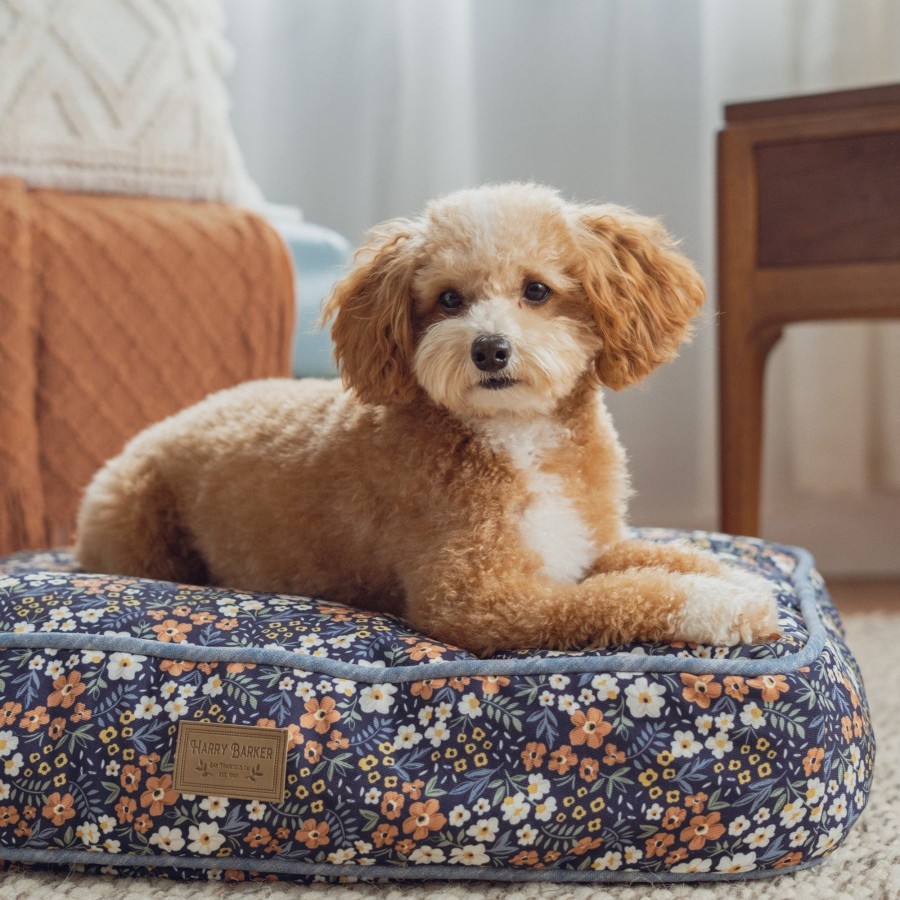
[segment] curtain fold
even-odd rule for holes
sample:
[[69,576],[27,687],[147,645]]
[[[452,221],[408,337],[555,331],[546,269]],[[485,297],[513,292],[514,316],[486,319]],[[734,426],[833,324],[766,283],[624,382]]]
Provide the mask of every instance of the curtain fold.
[[[366,227],[386,217],[413,213],[438,193],[485,181],[530,178],[555,185],[568,197],[616,201],[663,217],[710,283],[711,308],[690,350],[652,381],[652,390],[610,397],[614,415],[630,453],[638,494],[633,507],[637,521],[708,527],[715,523],[714,264],[714,138],[726,103],[900,81],[900,4],[891,0],[665,0],[493,0],[489,4],[465,0],[329,0],[224,0],[238,57],[232,79],[236,124],[249,169],[271,199],[301,205],[308,216],[358,241]],[[779,524],[805,515],[813,532],[822,504],[835,500],[834,521],[846,521],[844,503],[861,521],[900,481],[900,324],[792,326],[777,351],[790,375],[770,396],[766,424],[783,423],[787,434],[777,462],[766,470],[766,514],[775,534],[803,543],[804,532]]]

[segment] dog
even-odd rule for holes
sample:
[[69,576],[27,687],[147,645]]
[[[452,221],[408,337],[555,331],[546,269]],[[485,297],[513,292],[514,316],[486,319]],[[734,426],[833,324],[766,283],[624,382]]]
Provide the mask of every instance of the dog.
[[568,649],[642,640],[726,645],[771,639],[779,633],[773,588],[766,580],[684,545],[629,540],[625,527],[629,486],[626,458],[603,400],[603,388],[624,389],[674,357],[705,297],[701,278],[658,222],[614,205],[574,205],[542,185],[514,183],[459,191],[429,204],[421,218],[392,220],[377,228],[325,305],[343,381],[267,379],[224,390],[140,433],[92,479],[78,514],[76,556],[84,570],[316,597],[400,616],[420,632],[480,655],[524,648]]

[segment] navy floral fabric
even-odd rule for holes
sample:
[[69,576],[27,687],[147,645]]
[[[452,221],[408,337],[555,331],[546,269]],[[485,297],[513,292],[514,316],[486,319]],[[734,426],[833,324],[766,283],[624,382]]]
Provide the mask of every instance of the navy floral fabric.
[[[721,648],[680,644],[639,644],[573,652],[525,651],[485,660],[424,637],[396,619],[308,598],[77,573],[65,551],[21,554],[0,561],[0,860],[2,865],[69,865],[91,871],[189,878],[282,879],[401,877],[591,880],[696,880],[776,874],[822,860],[840,844],[865,805],[872,779],[874,747],[863,685],[834,608],[806,554],[795,549],[727,535],[644,529],[638,536],[655,540],[685,540],[762,574],[777,585],[783,638],[774,644]],[[288,729],[288,774],[284,801],[272,803],[178,793],[173,786],[175,733],[181,720]]]

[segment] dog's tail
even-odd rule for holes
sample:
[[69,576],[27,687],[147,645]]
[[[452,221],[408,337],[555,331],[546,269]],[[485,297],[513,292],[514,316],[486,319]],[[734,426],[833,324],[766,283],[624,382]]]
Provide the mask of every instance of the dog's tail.
[[177,497],[152,457],[135,454],[124,454],[107,463],[94,477],[86,491],[78,515],[75,557],[83,571],[116,574],[195,584],[209,583],[208,569],[179,513]]

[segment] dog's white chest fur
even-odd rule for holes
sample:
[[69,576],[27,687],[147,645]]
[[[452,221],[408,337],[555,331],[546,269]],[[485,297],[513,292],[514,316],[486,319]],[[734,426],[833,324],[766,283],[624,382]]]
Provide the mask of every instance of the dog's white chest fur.
[[504,417],[480,424],[478,431],[494,450],[507,456],[512,466],[524,475],[530,498],[519,523],[519,532],[524,544],[542,557],[544,564],[540,572],[555,580],[562,582],[578,582],[583,578],[598,555],[598,549],[590,529],[565,491],[562,476],[542,470],[541,463],[546,454],[566,438],[564,427],[546,420],[523,422]]

